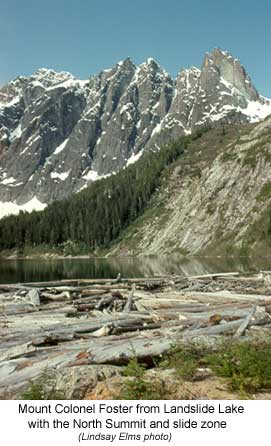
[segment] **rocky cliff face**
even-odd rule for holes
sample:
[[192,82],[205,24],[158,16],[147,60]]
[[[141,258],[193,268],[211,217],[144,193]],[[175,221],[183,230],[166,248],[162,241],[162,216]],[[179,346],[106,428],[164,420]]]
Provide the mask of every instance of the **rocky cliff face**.
[[260,123],[244,125],[227,125],[223,128],[212,129],[190,145],[186,155],[178,160],[164,179],[160,190],[153,199],[151,205],[140,219],[125,232],[121,243],[111,253],[139,255],[167,254],[175,252],[185,254],[224,255],[231,256],[238,255],[247,256],[251,254],[265,257],[270,256],[271,248],[270,240],[271,228],[271,183],[270,179],[271,159],[271,116]]
[[65,197],[85,187],[90,182],[98,178],[115,172],[138,159],[144,150],[159,149],[160,145],[183,134],[187,134],[199,127],[235,123],[257,122],[271,113],[271,101],[260,96],[241,64],[229,54],[217,49],[205,56],[201,70],[193,68],[181,71],[175,81],[151,58],[137,67],[128,59],[86,81],[77,80],[70,73],[57,73],[51,70],[40,69],[29,78],[20,77],[0,90],[0,210],[2,215],[24,209],[43,208],[51,201]]

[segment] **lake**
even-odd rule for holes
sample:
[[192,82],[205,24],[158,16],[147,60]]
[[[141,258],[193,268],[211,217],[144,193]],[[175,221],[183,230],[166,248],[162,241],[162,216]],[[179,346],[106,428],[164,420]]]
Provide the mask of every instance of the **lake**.
[[201,258],[197,257],[189,258],[182,257],[178,255],[172,255],[168,256],[137,257],[114,257],[103,259],[45,259],[0,259],[0,283],[13,283],[34,282],[66,279],[87,278],[115,278],[120,271],[122,277],[139,277],[158,276],[172,274],[185,275],[196,275],[219,272],[229,272],[233,271],[246,272],[250,272],[262,270],[271,270],[271,258],[225,258],[209,257]]

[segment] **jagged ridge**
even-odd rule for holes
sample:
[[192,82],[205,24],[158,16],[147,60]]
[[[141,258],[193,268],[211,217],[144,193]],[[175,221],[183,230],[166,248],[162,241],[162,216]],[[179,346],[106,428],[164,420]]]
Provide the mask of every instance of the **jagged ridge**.
[[85,81],[76,80],[70,73],[57,73],[52,70],[40,69],[29,78],[20,77],[0,90],[0,187],[1,215],[21,209],[42,208],[51,201],[65,197],[84,188],[89,182],[113,173],[138,159],[144,150],[157,149],[167,141],[189,133],[199,127],[227,123],[237,123],[256,122],[265,117],[271,112],[271,102],[259,95],[242,65],[228,53],[216,49],[205,56],[201,70],[194,67],[188,70],[182,70],[175,81],[152,58],[137,67],[129,58],[109,70],[105,70]]

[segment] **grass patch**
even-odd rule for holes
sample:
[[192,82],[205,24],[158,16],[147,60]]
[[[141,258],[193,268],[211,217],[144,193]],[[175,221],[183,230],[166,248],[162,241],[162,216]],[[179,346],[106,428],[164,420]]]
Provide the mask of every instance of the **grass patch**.
[[220,376],[228,379],[229,387],[233,390],[240,392],[250,393],[262,390],[271,390],[271,343],[252,344],[252,343],[247,342],[245,343],[223,345],[218,351],[208,355],[205,359],[207,363],[212,369],[217,376]]
[[226,162],[235,161],[238,157],[237,153],[233,152],[225,152],[221,157],[221,161],[224,162]]
[[243,161],[243,165],[246,165],[252,168],[255,168],[257,164],[258,158],[259,157],[263,157],[267,163],[271,161],[271,155],[269,151],[266,146],[270,141],[270,135],[266,136],[265,134],[265,136],[260,138],[260,140],[257,140],[247,151],[245,157]]
[[271,198],[271,181],[267,181],[269,182],[265,183],[256,199],[258,201],[256,202],[261,202],[265,201],[270,198]]
[[177,376],[181,379],[190,381],[194,379],[197,370],[200,365],[201,361],[203,357],[202,352],[194,345],[190,345],[186,346],[182,345],[177,345],[172,347],[172,348],[168,355],[166,355],[164,359],[160,365],[166,368],[174,368]]
[[228,342],[223,343],[213,350],[207,347],[195,345],[196,344],[174,346],[169,353],[163,360],[160,365],[167,368],[174,368],[176,374],[181,380],[192,381],[196,378],[197,372],[200,367],[210,368],[216,376],[226,378],[229,389],[244,395],[263,390],[271,390],[271,341],[266,342],[248,342],[234,343]]
[[248,166],[251,168],[255,168],[257,164],[257,158],[259,150],[259,146],[258,141],[257,143],[251,146],[247,151],[245,156],[243,160],[243,164],[244,166]]
[[128,365],[124,369],[124,374],[127,378],[119,395],[118,394],[118,399],[129,400],[157,400],[166,398],[166,391],[165,384],[163,381],[156,379],[152,380],[146,379],[145,374],[147,369],[146,365],[139,363],[136,357],[130,359]]

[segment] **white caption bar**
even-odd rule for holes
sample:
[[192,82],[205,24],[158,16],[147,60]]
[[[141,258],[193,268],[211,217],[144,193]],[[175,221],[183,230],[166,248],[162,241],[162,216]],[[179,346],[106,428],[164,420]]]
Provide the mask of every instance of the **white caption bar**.
[[271,401],[109,401],[0,401],[0,417],[1,443],[13,446],[24,444],[28,446],[63,445],[67,446],[90,445],[163,445],[168,444],[174,446],[183,444],[196,445],[227,445],[244,444],[248,446],[257,444],[260,438],[269,438],[269,422],[271,405]]

